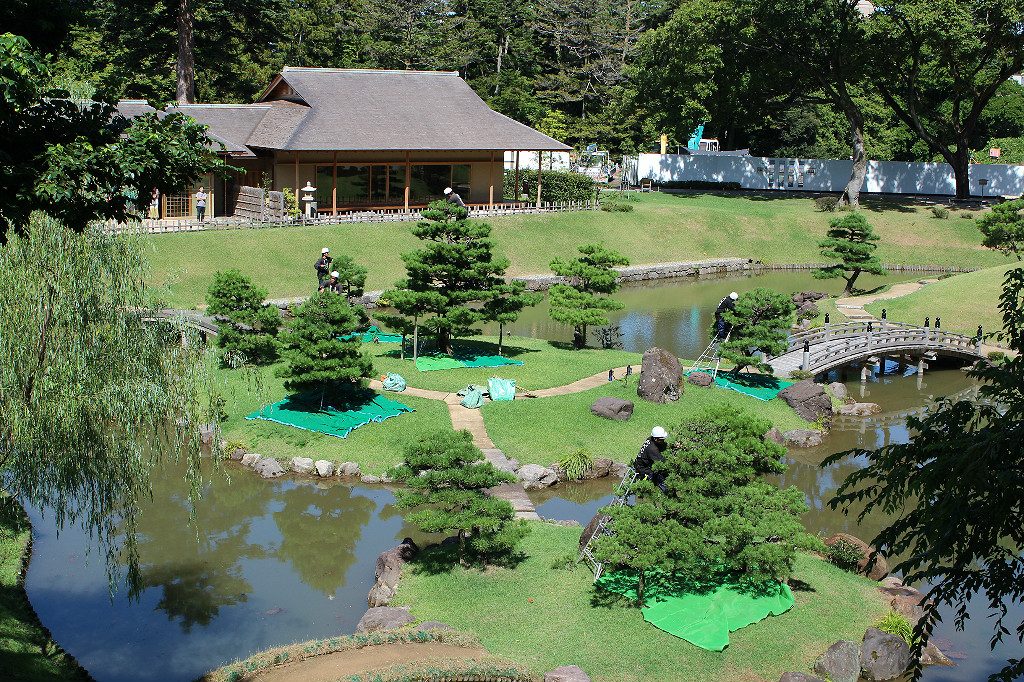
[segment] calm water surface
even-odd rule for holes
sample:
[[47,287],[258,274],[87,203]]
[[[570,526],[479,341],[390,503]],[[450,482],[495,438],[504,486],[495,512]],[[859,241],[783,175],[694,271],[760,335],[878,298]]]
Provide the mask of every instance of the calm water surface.
[[[145,506],[140,526],[143,590],[132,599],[122,587],[110,598],[103,562],[87,537],[71,528],[57,535],[50,516],[31,511],[36,536],[35,553],[26,581],[30,599],[56,640],[80,660],[99,682],[190,680],[212,668],[269,646],[352,631],[365,608],[376,556],[406,536],[424,540],[393,508],[393,496],[386,488],[322,484],[285,478],[266,482],[228,463],[220,471],[210,470],[198,512],[198,529],[189,525],[187,489],[180,468],[170,465],[155,476],[153,501]],[[872,418],[841,421],[822,447],[790,452],[789,469],[779,482],[803,489],[811,509],[804,519],[809,530],[826,534],[842,530],[870,538],[886,520],[876,515],[858,527],[854,518],[828,509],[826,502],[846,475],[865,464],[853,456],[825,469],[819,463],[831,453],[909,439],[903,413],[923,407],[932,397],[957,393],[972,386],[959,370],[942,370],[914,377],[848,384],[852,394],[881,404],[885,412]],[[716,303],[730,291],[766,285],[781,291],[836,289],[832,283],[816,281],[805,274],[771,274],[762,276],[672,284],[623,290],[627,309],[619,319],[628,349],[642,350],[657,343],[685,357],[695,357],[703,350]],[[1024,655],[1019,646],[1005,645],[989,653],[987,611],[979,606],[965,633],[954,632],[950,621],[941,625],[938,633],[966,656],[955,669],[929,668],[924,678],[930,682],[978,680],[999,669],[1006,658]],[[586,521],[610,498],[612,482],[605,480],[531,493],[541,516]],[[545,312],[537,310],[514,327],[516,334],[568,340],[566,330],[547,321]],[[1011,616],[1019,620],[1024,614],[1018,607]]]

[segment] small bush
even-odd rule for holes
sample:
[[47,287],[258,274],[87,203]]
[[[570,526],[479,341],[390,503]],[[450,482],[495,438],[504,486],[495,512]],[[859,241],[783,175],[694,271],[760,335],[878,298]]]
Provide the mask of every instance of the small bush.
[[619,325],[608,325],[610,326],[600,327],[593,330],[593,336],[597,341],[599,346],[604,349],[622,349],[624,346],[622,339],[621,329]]
[[865,558],[862,549],[854,544],[843,540],[839,540],[826,550],[826,556],[829,561],[835,565],[845,570],[851,571],[855,571],[859,562]]
[[943,206],[932,206],[931,210],[933,217],[939,219],[948,219],[950,215],[949,209]]
[[820,212],[832,212],[836,211],[839,201],[838,197],[832,196],[822,196],[814,199],[814,205],[816,210]]
[[813,379],[815,375],[813,372],[798,369],[790,372],[790,378],[794,380],[798,381],[806,379]]
[[292,218],[297,218],[300,216],[301,212],[299,205],[299,201],[296,196],[295,190],[292,188],[284,187],[282,191],[284,197],[285,211],[285,216]]
[[875,627],[880,630],[901,637],[910,647],[916,642],[913,636],[913,625],[905,615],[892,611],[876,623]]
[[610,201],[606,200],[601,203],[601,210],[608,212],[630,212],[634,211],[634,205],[630,203],[622,203],[618,201]]
[[592,465],[593,458],[590,452],[583,448],[579,448],[561,459],[559,465],[565,472],[568,480],[580,480],[585,475]]
[[248,451],[248,447],[243,441],[237,440],[231,440],[226,443],[224,452],[230,453],[236,450],[240,449],[244,451]]
[[960,215],[961,218],[969,220],[974,220],[974,216],[972,213],[968,212],[962,212]]
[[996,364],[1001,364],[1008,359],[1006,353],[1002,351],[992,351],[987,354],[987,358],[991,363]]

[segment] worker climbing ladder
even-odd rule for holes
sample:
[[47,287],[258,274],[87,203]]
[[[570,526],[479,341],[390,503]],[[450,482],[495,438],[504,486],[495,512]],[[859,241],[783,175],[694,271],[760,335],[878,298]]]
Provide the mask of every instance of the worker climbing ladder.
[[[593,553],[593,546],[595,539],[612,533],[609,523],[611,518],[602,514],[594,531],[580,552],[581,559],[586,562],[594,573],[595,583],[600,577],[603,570],[603,563],[597,560]],[[633,468],[629,467],[614,492],[614,498],[611,504],[615,506],[625,506],[633,486],[639,474]]]
[[708,346],[697,360],[686,373],[687,375],[696,371],[702,371],[710,373],[713,379],[717,378],[717,374],[720,368],[721,360],[721,345],[728,341],[731,330],[726,333],[724,338],[717,335],[714,336]]

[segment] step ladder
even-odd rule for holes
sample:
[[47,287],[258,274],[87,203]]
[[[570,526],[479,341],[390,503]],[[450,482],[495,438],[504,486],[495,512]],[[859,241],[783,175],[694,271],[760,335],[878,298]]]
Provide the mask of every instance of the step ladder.
[[697,360],[686,373],[687,375],[696,371],[704,371],[710,373],[713,380],[717,377],[721,362],[721,355],[720,348],[722,344],[728,341],[731,334],[731,329],[724,338],[716,336],[714,336],[708,346]]
[[[610,519],[607,515],[602,515],[597,526],[580,553],[581,560],[587,563],[593,572],[595,582],[599,579],[603,571],[603,563],[597,560],[593,553],[593,546],[595,539],[612,533],[609,523]],[[638,477],[637,472],[629,466],[614,492],[614,498],[611,504],[615,506],[624,506]]]

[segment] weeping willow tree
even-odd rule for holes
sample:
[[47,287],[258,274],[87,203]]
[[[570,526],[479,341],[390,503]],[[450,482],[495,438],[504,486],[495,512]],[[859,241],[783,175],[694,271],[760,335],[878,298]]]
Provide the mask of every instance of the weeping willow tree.
[[58,528],[77,524],[97,540],[107,559],[108,573],[113,581],[120,560],[127,565],[129,585],[137,579],[136,528],[140,499],[150,494],[149,474],[163,456],[188,457],[191,480],[198,481],[198,426],[207,421],[209,404],[201,347],[178,322],[153,323],[148,311],[143,255],[138,238],[108,236],[97,231],[75,232],[38,213],[32,216],[28,230],[14,235],[0,249],[0,484],[7,495],[0,495],[0,504],[26,503],[54,515]]

